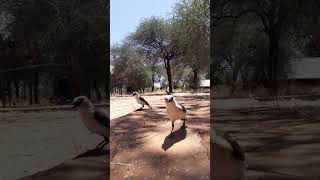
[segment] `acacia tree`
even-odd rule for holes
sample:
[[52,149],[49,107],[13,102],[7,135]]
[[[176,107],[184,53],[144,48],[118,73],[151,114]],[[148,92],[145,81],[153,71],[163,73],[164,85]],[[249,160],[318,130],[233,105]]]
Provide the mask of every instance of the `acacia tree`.
[[119,46],[114,46],[111,48],[112,64],[114,66],[113,73],[114,77],[117,77],[117,80],[120,81],[124,82],[129,86],[133,88],[138,91],[144,91],[144,87],[145,88],[150,86],[151,79],[150,81],[150,75],[146,67],[143,62],[143,55],[139,53],[136,49],[128,44],[127,45],[126,43]]
[[[100,86],[106,84],[107,71],[108,43],[109,34],[107,30],[109,22],[108,14],[109,0],[100,0],[92,2],[82,1],[68,1],[54,0],[50,1],[34,0],[29,1],[7,1],[1,4],[1,7],[5,6],[9,14],[14,18],[6,28],[9,33],[9,39],[14,41],[14,46],[12,52],[11,61],[7,61],[11,67],[14,67],[31,64],[53,63],[72,64],[75,69],[81,69],[78,73],[74,72],[70,73],[75,77],[72,89],[77,90],[72,94],[77,96],[80,92],[90,94],[91,87],[95,91],[99,100],[101,99]],[[28,72],[20,76],[20,80],[22,80],[28,84],[30,91],[30,95],[34,97],[34,101],[37,102],[38,98],[39,73],[35,72]],[[84,82],[85,86],[80,86],[79,80]],[[30,76],[24,79],[24,75]],[[31,104],[33,100],[31,96],[30,100]]]
[[178,58],[180,53],[179,47],[174,33],[172,24],[170,21],[154,17],[144,20],[138,27],[136,31],[129,37],[133,43],[138,49],[146,54],[151,55],[156,59],[160,59],[163,63],[166,70],[167,78],[168,78],[169,92],[173,93],[172,92],[172,84],[171,61]]
[[191,68],[193,73],[193,88],[197,89],[198,85],[199,73],[207,68],[208,70],[209,58],[209,1],[207,0],[183,0],[176,4],[175,11],[174,22],[176,33],[174,33],[178,36],[179,44],[182,50],[180,59],[182,63]]
[[258,1],[252,0],[235,0],[231,1],[221,0],[211,2],[213,6],[212,8],[216,10],[211,15],[212,27],[215,27],[226,21],[238,22],[245,18],[255,22],[260,26],[261,31],[261,35],[265,37],[268,45],[266,50],[268,51],[266,64],[266,76],[268,80],[267,84],[270,89],[271,94],[277,94],[278,82],[279,78],[285,70],[287,66],[287,61],[282,61],[281,54],[281,43],[285,42],[288,34],[292,32],[292,28],[297,21],[298,17],[308,10],[308,6],[314,2],[307,2],[299,0],[277,0],[273,1],[265,0]]

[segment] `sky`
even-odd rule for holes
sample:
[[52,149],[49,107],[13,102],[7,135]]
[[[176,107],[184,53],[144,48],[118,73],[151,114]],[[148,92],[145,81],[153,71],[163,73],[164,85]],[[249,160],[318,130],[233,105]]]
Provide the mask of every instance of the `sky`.
[[129,33],[134,32],[139,24],[143,18],[148,18],[152,16],[164,17],[165,18],[169,17],[173,7],[177,0],[110,0],[110,41],[111,45],[116,43],[120,43]]

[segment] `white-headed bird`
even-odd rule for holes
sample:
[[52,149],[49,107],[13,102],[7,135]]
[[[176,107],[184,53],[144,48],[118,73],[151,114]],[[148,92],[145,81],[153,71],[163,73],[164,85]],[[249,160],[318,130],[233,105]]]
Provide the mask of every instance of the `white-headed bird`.
[[245,156],[240,147],[238,143],[226,134],[222,136],[216,134],[213,128],[211,128],[212,157],[212,161],[211,166],[212,172],[211,177],[212,179],[227,180],[236,180],[234,179],[242,180],[246,180],[246,167]]
[[145,106],[143,105],[146,105],[150,107],[150,109],[152,109],[148,102],[141,96],[140,97],[139,93],[135,92],[133,92],[133,96],[134,96],[138,104],[141,104],[143,106],[139,109],[141,109]]
[[174,128],[174,122],[179,119],[181,119],[183,122],[183,127],[185,127],[186,115],[187,115],[186,108],[178,103],[177,102],[172,95],[166,95],[165,98],[165,102],[166,106],[167,114],[172,123],[172,127],[171,134],[171,136]]
[[88,130],[92,133],[94,133],[103,137],[105,139],[100,143],[98,144],[96,148],[102,148],[107,144],[109,143],[109,141],[110,119],[106,113],[100,110],[94,108],[94,106],[92,102],[85,96],[79,96],[75,98],[74,99],[72,103],[73,107],[78,108],[79,114],[80,114],[80,118]]

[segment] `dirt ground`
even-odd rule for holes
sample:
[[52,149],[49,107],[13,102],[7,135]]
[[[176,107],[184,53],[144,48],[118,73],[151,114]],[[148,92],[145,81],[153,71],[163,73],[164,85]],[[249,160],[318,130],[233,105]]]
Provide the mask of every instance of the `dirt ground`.
[[164,101],[164,95],[159,96],[144,96],[147,101],[149,101],[153,109],[146,107],[141,111],[136,111],[121,117],[111,120],[111,127],[112,130],[111,135],[112,140],[111,145],[111,179],[135,179],[139,180],[148,179],[200,179],[209,179],[210,173],[210,169],[209,124],[209,108],[209,94],[203,94],[199,95],[193,94],[175,94],[177,101],[183,104],[187,109],[188,115],[187,128],[181,128],[182,122],[177,120],[175,124],[174,138],[169,138],[171,127],[170,120],[163,124],[167,116]]
[[281,101],[277,103],[270,101],[257,101],[253,99],[245,98],[247,99],[219,99],[213,100],[213,105],[211,108],[211,114],[213,122],[213,126],[220,131],[229,132],[230,135],[237,140],[245,151],[248,163],[248,180],[269,179],[299,179],[303,180],[312,179],[320,179],[320,158],[319,154],[320,150],[320,140],[319,136],[320,124],[320,104],[319,100],[311,101],[306,101],[294,99]]
[[[138,104],[133,96],[127,95],[129,96],[111,96],[110,99],[110,116],[111,120],[125,115],[134,111],[140,108],[141,106],[142,105]],[[156,95],[143,95],[143,97],[151,104],[155,104],[153,103],[163,99],[162,96]]]
[[64,111],[60,110],[56,111],[26,112],[12,112],[0,113],[0,157],[1,161],[0,170],[0,180],[11,180],[33,174],[37,172],[51,168],[69,159],[71,159],[95,147],[102,139],[101,137],[89,133],[82,123],[77,117],[77,113],[74,111]]

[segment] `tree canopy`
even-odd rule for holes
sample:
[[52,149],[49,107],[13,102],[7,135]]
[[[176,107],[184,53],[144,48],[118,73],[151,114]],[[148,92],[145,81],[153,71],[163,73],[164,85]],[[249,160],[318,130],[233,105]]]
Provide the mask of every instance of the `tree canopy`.
[[[161,80],[166,79],[167,82],[162,85],[168,86],[170,92],[172,92],[174,87],[183,86],[192,87],[197,90],[199,84],[199,80],[209,73],[209,5],[209,1],[205,0],[182,0],[177,2],[172,11],[173,16],[167,19],[159,17],[147,17],[137,26],[136,30],[123,40],[127,45],[122,44],[121,46],[129,49],[129,46],[142,56],[143,62],[140,66],[147,70],[150,77],[152,90],[154,90],[154,83],[159,82],[164,82]],[[183,77],[190,76],[190,75],[194,78],[190,81]],[[164,72],[166,76],[162,76]],[[187,73],[189,75],[183,75]]]

